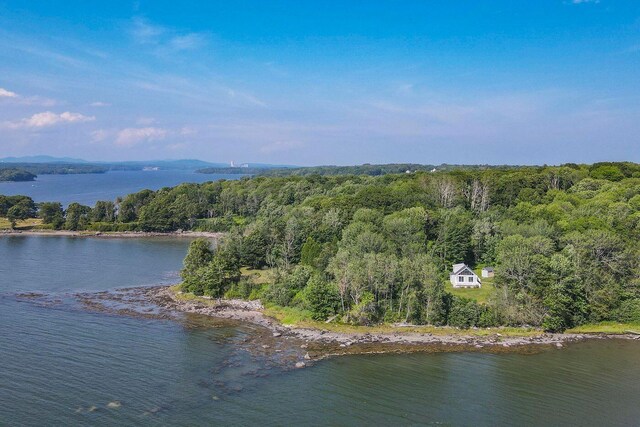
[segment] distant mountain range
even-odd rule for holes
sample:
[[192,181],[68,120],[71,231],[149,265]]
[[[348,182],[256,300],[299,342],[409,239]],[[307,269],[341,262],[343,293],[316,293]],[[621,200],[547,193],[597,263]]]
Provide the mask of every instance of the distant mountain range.
[[66,157],[56,157],[45,155],[37,155],[33,156],[11,157],[0,158],[0,163],[63,163],[67,164],[82,163],[92,163],[81,159]]

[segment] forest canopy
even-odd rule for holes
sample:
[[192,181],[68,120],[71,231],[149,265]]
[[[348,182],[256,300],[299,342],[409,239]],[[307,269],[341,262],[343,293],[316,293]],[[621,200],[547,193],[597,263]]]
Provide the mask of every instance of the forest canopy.
[[[41,205],[38,213],[49,227],[103,231],[141,230],[148,231],[202,230],[227,233],[216,249],[200,243],[190,249],[183,272],[184,289],[201,295],[261,298],[268,303],[303,310],[318,320],[330,318],[356,324],[399,322],[465,327],[507,325],[533,325],[555,332],[586,323],[611,320],[640,322],[640,165],[629,163],[601,163],[590,165],[569,164],[550,167],[459,168],[448,171],[371,175],[316,175],[245,178],[238,180],[181,185],[156,191],[145,190],[114,201],[99,201],[94,208],[73,204],[64,211],[61,206]],[[485,301],[476,301],[446,290],[452,264],[463,262],[475,268],[487,265],[495,267],[494,289]],[[267,283],[249,283],[239,270],[244,267],[268,270],[274,278]],[[18,203],[15,214],[34,208],[27,202],[0,197],[0,217]]]

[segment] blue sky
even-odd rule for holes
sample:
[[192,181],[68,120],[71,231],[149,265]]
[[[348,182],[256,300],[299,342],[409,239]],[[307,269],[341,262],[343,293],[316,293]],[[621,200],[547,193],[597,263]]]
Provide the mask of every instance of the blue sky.
[[193,158],[215,161],[290,163],[304,165],[406,162],[433,163],[549,164],[611,160],[640,161],[640,1],[597,0],[485,1],[322,1],[190,1],[170,2],[4,1],[0,0],[0,156],[47,154],[101,160]]

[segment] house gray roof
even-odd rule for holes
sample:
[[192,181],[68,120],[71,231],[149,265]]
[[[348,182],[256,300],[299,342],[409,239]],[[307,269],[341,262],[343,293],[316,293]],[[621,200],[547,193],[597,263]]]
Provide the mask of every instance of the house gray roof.
[[462,270],[463,269],[467,267],[466,264],[463,263],[453,264],[452,274],[456,274]]
[[492,267],[484,267],[483,270],[489,272],[493,272],[494,270],[494,268]]
[[461,275],[459,274],[470,275],[476,275],[474,271],[468,266],[464,263],[453,264],[452,274],[456,274]]

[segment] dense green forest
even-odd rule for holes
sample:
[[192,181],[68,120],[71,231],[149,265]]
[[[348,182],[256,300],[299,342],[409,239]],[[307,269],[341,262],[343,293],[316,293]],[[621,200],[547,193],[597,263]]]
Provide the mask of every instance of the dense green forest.
[[67,164],[63,163],[0,163],[0,175],[7,170],[15,170],[17,169],[34,175],[47,174],[76,174],[99,173],[104,173],[108,171],[109,167],[99,165],[71,163]]
[[[556,332],[583,323],[608,320],[640,321],[640,165],[629,163],[600,163],[592,165],[567,164],[559,167],[459,168],[444,172],[418,172],[409,174],[263,177],[180,186],[132,194],[120,200],[99,202],[92,208],[72,203],[65,211],[58,203],[41,204],[37,212],[49,226],[72,229],[166,231],[185,229],[229,232],[215,251],[202,242],[192,244],[183,269],[184,290],[213,296],[258,297],[271,304],[295,307],[318,319],[333,317],[340,321],[358,324],[393,322],[459,326],[534,325]],[[483,303],[447,292],[446,285],[452,263],[495,266],[494,293]],[[0,216],[34,213],[35,207],[27,201],[0,197]],[[273,277],[272,283],[257,285],[240,274],[240,268],[269,269]]]
[[31,181],[35,180],[36,176],[34,174],[24,170],[16,168],[8,168],[4,169],[0,169],[0,181],[11,181],[15,182],[22,181]]

